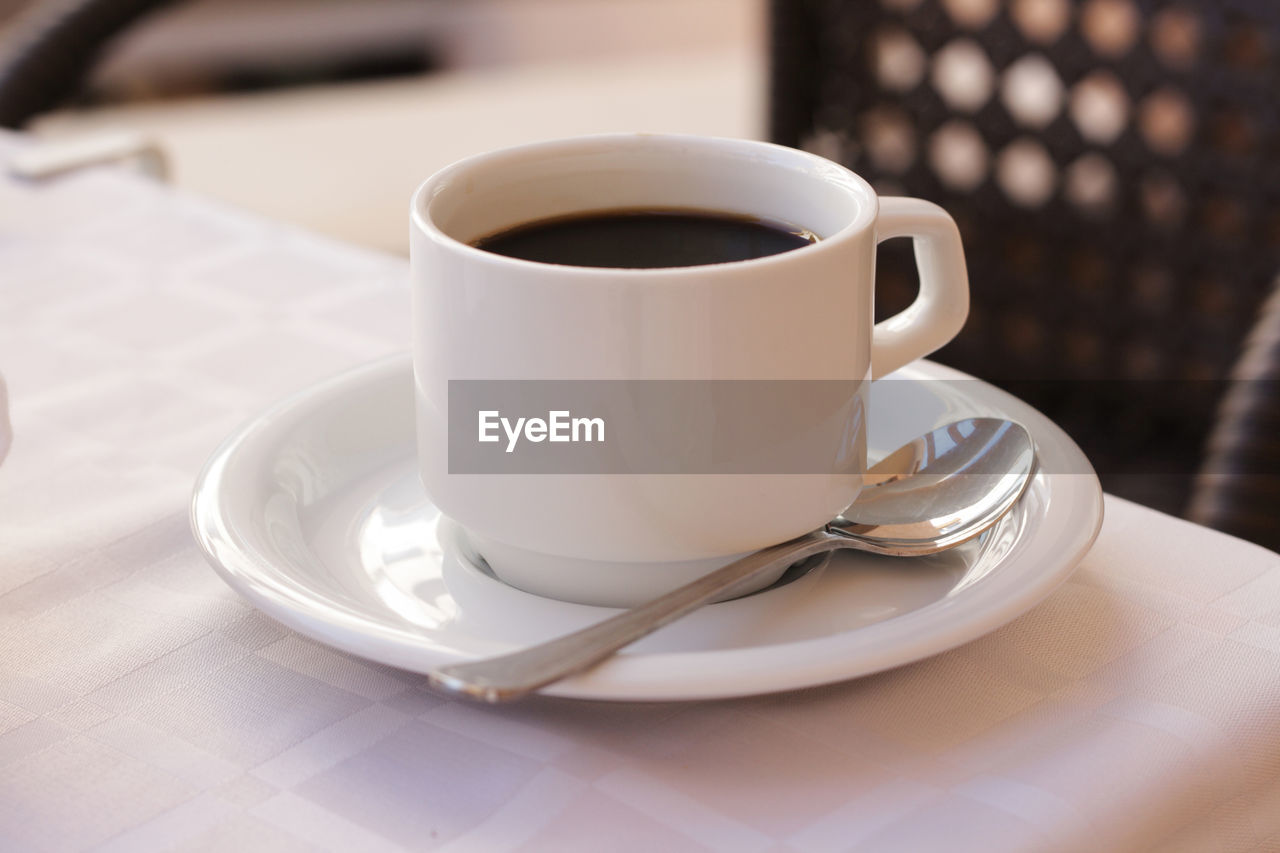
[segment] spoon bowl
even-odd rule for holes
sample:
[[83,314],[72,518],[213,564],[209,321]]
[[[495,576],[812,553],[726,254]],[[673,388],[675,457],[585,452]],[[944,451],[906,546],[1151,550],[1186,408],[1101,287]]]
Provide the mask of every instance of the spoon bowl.
[[940,427],[900,447],[868,471],[864,488],[852,505],[825,527],[829,532],[849,537],[857,543],[847,547],[896,556],[919,556],[952,548],[982,533],[1009,511],[1025,490],[1037,465],[1031,436],[1019,424],[995,418],[969,418]]

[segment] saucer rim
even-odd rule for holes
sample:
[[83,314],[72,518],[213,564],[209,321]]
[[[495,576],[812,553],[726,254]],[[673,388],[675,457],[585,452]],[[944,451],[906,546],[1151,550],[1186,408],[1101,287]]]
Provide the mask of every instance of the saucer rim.
[[[919,610],[859,628],[804,640],[720,650],[620,654],[589,672],[544,689],[545,694],[574,698],[631,701],[685,701],[771,693],[849,680],[933,656],[983,636],[1031,609],[1067,579],[1095,541],[1104,518],[1102,486],[1082,452],[1057,425],[1018,398],[957,370],[920,359],[890,375],[898,379],[962,379],[974,381],[982,404],[1025,424],[1042,452],[1057,457],[1053,466],[1042,466],[1031,487],[1045,493],[1049,509],[1020,528],[1016,542],[1034,536],[1049,561],[1012,591],[978,585],[968,587],[963,595],[937,604],[962,608],[949,625],[938,627],[936,606],[924,620],[931,630],[916,634]],[[207,561],[232,588],[265,613],[301,633],[358,656],[423,674],[440,664],[468,659],[441,647],[422,631],[389,625],[302,586],[292,590],[270,582],[266,575],[277,568],[228,522],[220,496],[231,470],[251,470],[278,437],[331,399],[412,373],[410,356],[404,352],[344,372],[286,396],[232,433],[211,455],[195,481],[190,512],[192,532]],[[1093,519],[1083,528],[1045,529],[1045,523],[1056,510]],[[323,597],[328,619],[307,612]],[[1089,473],[1045,473],[1046,469]],[[875,643],[860,643],[870,632]]]

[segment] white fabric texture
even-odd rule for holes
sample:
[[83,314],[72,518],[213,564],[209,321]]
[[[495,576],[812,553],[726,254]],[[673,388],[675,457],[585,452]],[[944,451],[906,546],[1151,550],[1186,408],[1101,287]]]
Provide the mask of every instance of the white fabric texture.
[[12,432],[8,414],[8,398],[7,385],[0,375],[0,463],[6,456],[12,440]]
[[[1280,850],[1280,556],[1240,541],[1110,497],[1101,537],[1074,577],[1041,606],[990,636],[925,662],[844,684],[745,700],[659,705],[594,703],[540,698],[513,707],[479,708],[427,693],[422,678],[353,658],[290,632],[238,598],[200,558],[188,529],[187,506],[194,475],[218,442],[242,421],[290,391],[368,359],[408,348],[406,264],[179,195],[127,173],[96,169],[38,185],[0,178],[0,369],[8,381],[15,440],[0,473],[0,850],[316,850],[1131,851]],[[19,143],[0,136],[0,157]]]

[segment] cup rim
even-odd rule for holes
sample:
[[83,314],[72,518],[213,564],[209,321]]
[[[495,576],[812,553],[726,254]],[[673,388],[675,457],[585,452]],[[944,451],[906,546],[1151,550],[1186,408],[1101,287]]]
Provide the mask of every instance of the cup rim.
[[[626,132],[579,135],[521,144],[473,154],[439,169],[419,185],[410,199],[410,218],[412,226],[434,241],[475,260],[496,264],[514,270],[552,270],[565,277],[589,276],[596,279],[604,275],[622,280],[645,279],[668,279],[695,271],[706,274],[794,262],[796,252],[811,256],[817,252],[829,252],[873,227],[878,215],[878,195],[866,180],[848,168],[813,153],[773,143],[755,140],[690,134]],[[857,214],[835,232],[808,245],[789,251],[757,258],[700,265],[650,268],[602,267],[556,264],[511,257],[480,249],[450,235],[436,224],[427,209],[441,185],[494,161],[591,145],[608,146],[643,143],[669,144],[675,146],[728,147],[743,151],[767,152],[805,165],[810,173],[825,173],[862,198]]]

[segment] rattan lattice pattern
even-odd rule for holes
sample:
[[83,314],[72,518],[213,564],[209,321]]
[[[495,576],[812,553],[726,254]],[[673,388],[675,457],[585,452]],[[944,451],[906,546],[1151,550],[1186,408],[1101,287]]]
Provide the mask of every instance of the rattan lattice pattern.
[[[956,217],[966,242],[974,299],[971,321],[939,358],[988,379],[1028,384],[1063,379],[1060,400],[1045,386],[1035,400],[1076,434],[1099,430],[1130,433],[1116,456],[1140,447],[1145,470],[1188,470],[1188,461],[1160,462],[1160,454],[1196,455],[1208,425],[1216,379],[1226,376],[1280,265],[1280,54],[1280,4],[1270,0],[778,0],[774,5],[773,137],[838,160],[868,178],[880,192],[916,195],[938,201]],[[878,314],[900,311],[915,291],[908,251],[881,251]],[[1184,396],[1198,388],[1198,416],[1189,419]],[[1154,502],[1174,508],[1181,495]],[[1117,379],[1125,389],[1101,390]],[[1105,457],[1100,467],[1121,470]]]

